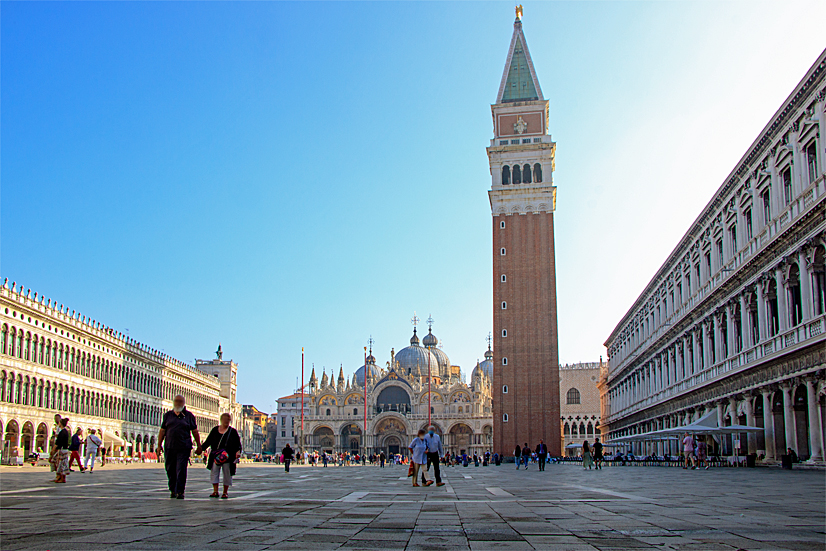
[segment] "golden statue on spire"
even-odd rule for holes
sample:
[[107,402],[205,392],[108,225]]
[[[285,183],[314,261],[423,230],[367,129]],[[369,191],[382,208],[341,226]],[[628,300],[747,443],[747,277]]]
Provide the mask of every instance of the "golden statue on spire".
[[515,5],[516,18],[517,20],[521,20],[523,13],[523,8],[521,4],[516,6]]

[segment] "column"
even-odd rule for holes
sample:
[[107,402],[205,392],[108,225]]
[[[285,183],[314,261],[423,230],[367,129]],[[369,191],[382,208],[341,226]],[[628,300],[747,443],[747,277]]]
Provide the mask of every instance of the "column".
[[679,349],[677,371],[678,375],[677,380],[681,381],[686,378],[686,364],[685,360],[686,348],[686,340],[685,335],[679,339],[678,345]]
[[809,424],[809,435],[811,454],[811,461],[823,461],[824,457],[824,447],[819,408],[817,401],[816,385],[817,380],[813,378],[807,378],[805,382],[807,389],[807,397]]
[[709,324],[707,320],[702,321],[701,337],[703,346],[702,356],[703,368],[706,368],[710,366],[710,359],[709,340],[708,336],[709,328]]
[[701,359],[700,358],[700,339],[702,338],[701,329],[695,327],[693,332],[692,343],[693,364],[692,369],[692,374],[697,372],[700,368]]
[[739,295],[740,325],[740,333],[741,351],[748,349],[752,346],[751,337],[750,317],[748,314],[749,310],[748,309],[749,305],[746,299],[746,293],[744,292]]
[[802,309],[802,319],[804,323],[813,317],[812,306],[812,264],[808,262],[806,252],[802,248],[798,253],[798,262],[800,273],[801,299]]
[[789,325],[788,316],[788,294],[784,280],[783,269],[779,267],[775,269],[775,276],[778,308],[779,328],[779,332],[782,333],[786,331]]
[[785,434],[786,444],[787,448],[792,448],[796,453],[798,448],[797,444],[793,406],[793,399],[791,393],[791,389],[792,389],[790,381],[784,381],[781,385],[783,396],[784,416]]
[[722,347],[725,352],[727,349],[726,359],[734,354],[735,348],[734,344],[735,340],[734,335],[734,325],[732,315],[731,303],[730,302],[725,305],[726,323],[726,335],[725,346]]
[[[733,395],[728,398],[731,420],[731,425],[738,424],[737,405],[737,400]],[[740,450],[739,446],[735,451],[734,442],[735,438],[739,439],[741,434],[730,434],[727,440],[731,445],[732,455],[740,455]]]
[[[745,400],[746,424],[750,426],[756,426],[756,422],[754,414],[753,402],[754,396],[751,394],[745,394]],[[748,443],[748,454],[756,453],[757,442],[755,433],[749,432],[747,437]]]
[[713,326],[714,356],[714,362],[715,364],[720,362],[722,358],[721,347],[721,329],[720,316],[716,312],[713,316]]
[[763,281],[759,281],[756,286],[758,317],[758,334],[760,342],[764,342],[766,340],[768,323],[766,313],[766,305],[764,283]]
[[760,390],[763,401],[763,417],[766,460],[772,461],[776,460],[773,417],[772,411],[771,394],[771,389],[765,387]]

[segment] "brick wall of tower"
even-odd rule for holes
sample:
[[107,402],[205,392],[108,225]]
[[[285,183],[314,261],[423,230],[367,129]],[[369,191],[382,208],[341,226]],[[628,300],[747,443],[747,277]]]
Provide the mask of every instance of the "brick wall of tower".
[[[553,212],[493,216],[494,316],[494,451],[510,456],[517,442],[522,446],[526,441],[532,449],[543,438],[552,455],[561,455],[557,315]],[[508,413],[509,421],[503,423],[503,413]],[[503,394],[503,385],[508,385],[508,394]],[[503,356],[508,359],[508,365],[502,365]],[[501,255],[501,248],[506,248],[506,255]],[[502,302],[507,302],[507,309],[502,309]],[[503,329],[507,329],[507,337],[502,336]],[[506,282],[500,280],[504,273]]]

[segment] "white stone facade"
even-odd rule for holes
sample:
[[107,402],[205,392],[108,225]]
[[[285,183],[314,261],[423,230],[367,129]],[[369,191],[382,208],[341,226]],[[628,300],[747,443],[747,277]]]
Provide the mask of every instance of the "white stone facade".
[[[179,393],[185,396],[188,409],[196,416],[200,431],[207,432],[218,422],[220,385],[215,377],[151,348],[61,305],[6,282],[0,288],[0,426],[4,430],[3,463],[17,463],[37,448],[47,451],[49,438],[54,428],[54,415],[69,416],[71,428],[97,429],[107,447],[112,447],[115,455],[154,451],[162,414],[172,408],[172,398]],[[118,447],[120,439],[132,445]]]
[[564,455],[577,455],[581,452],[576,449],[569,449],[565,447],[572,444],[581,446],[585,440],[592,444],[595,437],[600,435],[599,427],[600,421],[600,396],[598,386],[602,362],[582,362],[580,363],[561,365],[559,369],[560,377],[560,403],[562,432],[562,448]]
[[[351,381],[346,380],[341,368],[336,382],[325,374],[319,384],[313,371],[309,383],[310,413],[305,415],[304,449],[338,453],[343,452],[401,454],[408,455],[407,447],[419,429],[427,428],[429,418],[442,438],[444,451],[456,454],[482,454],[492,448],[492,413],[490,372],[492,354],[488,351],[485,361],[474,367],[470,384],[462,383],[457,366],[435,364],[430,366],[431,380],[428,392],[427,368],[423,365],[405,366],[397,357],[411,358],[412,354],[435,348],[436,339],[430,334],[424,338],[425,347],[419,346],[415,332],[410,346],[396,354],[391,349],[391,358],[384,369],[379,368],[371,354],[358,373],[367,373],[367,436],[363,440],[365,391],[363,380],[354,375]],[[428,396],[432,413],[428,414]],[[440,358],[448,358],[440,351]]]
[[[716,411],[718,425],[745,424],[764,428],[762,433],[740,436],[738,454],[757,453],[771,462],[792,447],[801,458],[823,459],[824,373],[826,366],[826,296],[824,292],[824,258],[826,251],[826,178],[824,174],[826,123],[826,55],[825,51],[760,133],[605,343],[610,359],[600,383],[604,434],[611,438],[684,425],[711,411]],[[671,450],[655,444],[636,444],[636,453],[676,452],[673,442]],[[732,454],[732,438],[726,438],[717,452]]]

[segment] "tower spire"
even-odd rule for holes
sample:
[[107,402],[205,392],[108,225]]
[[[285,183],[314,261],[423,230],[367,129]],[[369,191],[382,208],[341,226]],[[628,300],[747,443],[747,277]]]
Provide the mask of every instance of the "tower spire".
[[522,5],[517,5],[516,10],[516,18],[514,22],[514,29],[496,102],[497,104],[515,102],[540,100],[544,99],[522,28]]

